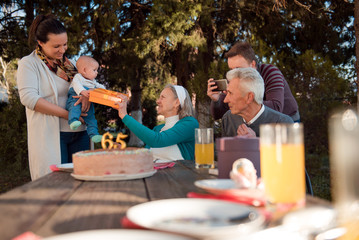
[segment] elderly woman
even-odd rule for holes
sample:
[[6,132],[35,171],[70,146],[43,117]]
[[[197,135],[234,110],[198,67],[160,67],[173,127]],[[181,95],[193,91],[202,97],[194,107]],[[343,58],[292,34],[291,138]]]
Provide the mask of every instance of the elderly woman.
[[159,125],[152,130],[144,126],[127,114],[127,103],[128,99],[125,97],[122,98],[123,101],[117,103],[119,107],[118,113],[124,124],[139,138],[145,143],[147,148],[150,148],[154,155],[154,159],[167,160],[194,160],[194,146],[195,144],[194,131],[199,125],[197,120],[193,117],[194,113],[191,100],[186,89],[181,86],[169,84],[163,89],[157,102],[158,108],[158,114],[165,116],[165,124]]

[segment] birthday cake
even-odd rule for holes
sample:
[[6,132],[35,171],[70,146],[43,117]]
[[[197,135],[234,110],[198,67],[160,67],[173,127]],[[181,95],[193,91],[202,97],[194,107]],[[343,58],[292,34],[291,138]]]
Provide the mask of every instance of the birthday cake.
[[123,150],[114,149],[106,150],[102,149],[96,150],[82,151],[74,154],[73,157],[74,175],[92,176],[105,176],[123,174],[136,174],[152,172],[154,171],[153,156],[151,151],[147,149],[141,148],[127,148]]

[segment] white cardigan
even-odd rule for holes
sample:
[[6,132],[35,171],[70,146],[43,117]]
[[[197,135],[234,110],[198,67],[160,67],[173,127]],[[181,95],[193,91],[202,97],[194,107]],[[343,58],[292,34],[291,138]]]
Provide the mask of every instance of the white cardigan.
[[[45,175],[50,172],[50,165],[61,163],[60,138],[60,122],[59,117],[44,114],[34,111],[35,106],[40,97],[50,102],[65,108],[63,101],[59,104],[59,93],[64,98],[67,94],[69,83],[60,78],[46,66],[46,64],[38,57],[35,51],[21,59],[18,64],[17,79],[17,84],[21,102],[26,108],[28,140],[28,150],[30,171],[32,180],[34,180]],[[59,78],[63,81],[64,87],[58,88],[55,81],[59,84]],[[76,131],[82,131],[86,129],[82,126]]]

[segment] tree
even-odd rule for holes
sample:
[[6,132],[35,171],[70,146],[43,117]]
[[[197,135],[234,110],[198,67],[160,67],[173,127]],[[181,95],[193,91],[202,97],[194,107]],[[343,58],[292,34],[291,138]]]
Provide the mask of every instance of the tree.
[[[346,105],[348,101],[353,95],[351,84],[345,79],[339,76],[337,69],[333,67],[333,63],[328,56],[323,57],[321,54],[317,54],[312,50],[308,50],[294,59],[289,60],[296,63],[296,68],[283,68],[282,71],[284,75],[293,80],[292,89],[295,89],[295,93],[301,116],[301,120],[304,124],[305,128],[306,149],[307,153],[324,154],[328,154],[328,120],[333,110],[339,107]],[[279,62],[284,60],[288,62],[288,57],[281,55],[279,58]]]
[[[260,59],[266,62],[275,64],[281,69],[297,69],[297,61],[308,49],[312,49],[316,55],[328,57],[336,69],[340,71],[339,65],[348,64],[354,55],[353,46],[354,37],[351,31],[350,23],[353,13],[353,4],[342,0],[320,1],[309,1],[306,6],[299,1],[277,1],[277,5],[273,5],[273,1],[196,0],[176,1],[156,0],[126,1],[100,0],[72,2],[34,0],[30,1],[15,1],[16,11],[25,11],[26,15],[3,18],[1,23],[18,22],[18,31],[14,32],[8,28],[0,29],[5,31],[0,39],[2,43],[8,42],[8,33],[17,35],[10,38],[24,42],[26,36],[19,34],[27,31],[31,18],[40,13],[47,13],[56,10],[56,14],[68,29],[69,41],[68,53],[75,56],[79,53],[93,55],[103,67],[101,81],[113,90],[122,91],[131,90],[132,97],[130,112],[142,113],[143,108],[141,104],[148,98],[153,103],[156,96],[156,89],[161,89],[168,81],[185,86],[195,97],[198,116],[202,126],[209,126],[212,122],[208,111],[209,99],[206,95],[207,80],[211,77],[222,78],[227,70],[226,61],[222,56],[237,40],[246,40],[252,44]],[[294,78],[289,74],[287,79],[294,93],[300,93],[296,83],[305,80],[298,77]],[[9,49],[2,45],[12,58],[24,56],[22,52]],[[115,113],[101,109],[103,115],[116,117]]]
[[2,59],[6,62],[9,62],[14,59],[20,56],[23,56],[29,53],[29,48],[27,44],[27,39],[23,37],[26,36],[26,27],[30,26],[25,26],[26,21],[24,21],[24,17],[21,13],[24,9],[20,2],[15,1],[6,1],[1,4],[0,23],[0,51]]
[[[357,77],[353,77],[356,88],[357,98],[353,103],[359,102],[359,82],[358,78],[359,68],[359,0],[344,0],[318,1],[311,1],[306,4],[302,4],[301,1],[295,1],[292,4],[285,0],[275,0],[275,7],[278,13],[283,12],[290,12],[295,15],[300,22],[293,22],[291,29],[294,30],[293,34],[285,34],[285,36],[292,36],[292,44],[286,47],[292,48],[298,46],[293,49],[289,49],[288,53],[292,52],[294,55],[307,49],[312,49],[319,53],[329,56],[334,65],[338,66],[342,64],[345,65],[351,65],[354,57],[357,57],[354,65]],[[307,24],[303,27],[302,21]],[[354,25],[351,24],[354,18]],[[359,104],[357,107],[359,113]]]
[[6,76],[8,68],[10,63],[4,61],[4,60],[0,55],[0,61],[2,69],[2,73],[0,79],[0,87],[4,88],[5,89],[6,89],[8,95],[10,93],[10,89],[9,82],[7,80]]

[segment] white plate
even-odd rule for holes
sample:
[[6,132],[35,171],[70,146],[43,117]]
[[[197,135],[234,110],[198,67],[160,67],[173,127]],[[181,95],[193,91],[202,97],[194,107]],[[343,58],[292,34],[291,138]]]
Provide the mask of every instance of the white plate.
[[221,194],[226,191],[236,189],[236,186],[234,181],[230,179],[204,179],[206,180],[201,180],[195,181],[194,185],[205,190],[212,193],[217,194]]
[[[304,235],[298,232],[291,231],[288,229],[284,228],[281,226],[276,226],[278,227],[267,228],[267,229],[256,232],[247,236],[237,236],[235,235],[227,237],[226,240],[264,240],[268,239],[283,240],[308,240],[308,238]],[[220,238],[214,238],[210,240],[223,240]]]
[[162,159],[156,159],[155,158],[154,163],[166,163],[178,161],[176,160]]
[[260,198],[260,199],[264,198],[264,190],[258,189],[242,189],[236,188],[236,186],[234,181],[230,179],[207,179],[203,180],[199,180],[194,182],[195,186],[196,186],[214,194],[228,195],[235,196],[246,196],[254,198]]
[[61,171],[69,172],[73,172],[73,163],[67,163],[65,164],[61,164],[55,166]]
[[[263,226],[264,218],[257,210],[240,204],[217,200],[209,199],[181,198],[176,199],[170,199],[154,201],[141,204],[131,207],[127,212],[127,216],[129,220],[136,224],[146,228],[188,235],[194,237],[202,238],[206,237],[221,236],[223,237],[228,234],[248,234],[258,230]],[[243,222],[228,222],[229,219],[247,215],[251,216]]]
[[227,197],[238,200],[239,202],[255,206],[259,206],[265,204],[265,197],[264,190],[256,189],[242,189],[236,188],[234,180],[228,179],[207,179],[195,181],[194,185],[215,195],[223,197]]
[[288,229],[296,231],[301,232],[307,231],[313,233],[319,233],[337,226],[337,212],[333,208],[321,206],[312,206],[314,207],[309,207],[288,213],[282,220],[282,225]]
[[91,240],[105,239],[108,240],[119,240],[117,239],[126,240],[140,240],[138,239],[149,240],[190,240],[190,238],[185,237],[171,234],[152,231],[144,230],[126,230],[124,229],[114,230],[108,229],[110,230],[92,230],[76,232],[65,234],[60,235],[47,238],[44,238],[44,240],[84,240],[82,239]]
[[155,174],[157,170],[153,170],[155,171],[141,173],[135,174],[113,174],[101,176],[93,176],[77,175],[73,173],[71,174],[75,179],[89,181],[111,181],[124,180],[128,180],[144,178],[149,177]]

